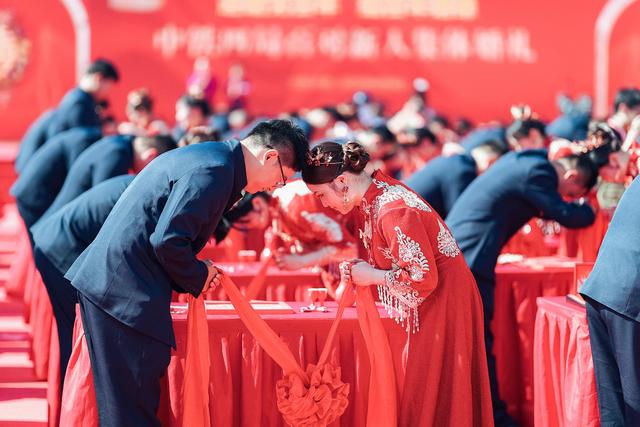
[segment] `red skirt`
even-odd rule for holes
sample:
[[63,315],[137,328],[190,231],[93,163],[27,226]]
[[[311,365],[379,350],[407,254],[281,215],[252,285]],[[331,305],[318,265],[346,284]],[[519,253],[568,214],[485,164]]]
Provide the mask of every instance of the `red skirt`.
[[482,302],[473,276],[466,267],[452,265],[444,271],[438,271],[439,276],[438,285],[432,294],[425,299],[419,308],[420,330],[408,338],[408,352],[399,412],[400,426],[436,426],[440,427],[493,426],[492,404],[484,340],[484,326]]

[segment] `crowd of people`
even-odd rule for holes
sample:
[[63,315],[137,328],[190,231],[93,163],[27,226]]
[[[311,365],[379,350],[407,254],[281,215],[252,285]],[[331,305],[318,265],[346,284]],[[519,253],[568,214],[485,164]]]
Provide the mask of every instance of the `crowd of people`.
[[602,421],[630,423],[640,411],[639,359],[632,354],[638,347],[638,226],[635,202],[640,149],[640,90],[626,87],[617,93],[610,118],[592,119],[590,99],[558,98],[559,116],[547,124],[526,105],[513,105],[511,122],[476,125],[463,118],[452,121],[429,106],[425,86],[419,84],[399,111],[390,112],[368,92],[357,92],[352,99],[329,106],[310,106],[271,117],[250,115],[250,85],[239,65],[230,72],[227,86],[228,106],[213,111],[210,104],[217,85],[205,60],[197,61],[183,96],[177,100],[174,126],[154,115],[153,94],[141,87],[130,91],[125,108],[126,121],[116,124],[108,102],[110,90],[119,80],[118,69],[108,60],[95,60],[78,83],[54,108],[41,114],[25,134],[15,165],[18,178],[11,190],[31,242],[34,259],[50,297],[58,329],[63,380],[71,350],[76,307],[79,303],[91,361],[101,425],[158,425],[159,385],[175,343],[169,307],[173,291],[198,296],[219,285],[221,275],[212,260],[198,260],[197,255],[211,240],[221,245],[231,230],[258,233],[261,256],[288,270],[318,265],[335,296],[353,301],[357,292],[372,292],[407,333],[404,383],[389,418],[401,426],[515,426],[498,393],[491,327],[494,309],[495,267],[508,242],[536,217],[571,229],[590,226],[599,212],[610,218],[620,202],[593,273],[585,288]]

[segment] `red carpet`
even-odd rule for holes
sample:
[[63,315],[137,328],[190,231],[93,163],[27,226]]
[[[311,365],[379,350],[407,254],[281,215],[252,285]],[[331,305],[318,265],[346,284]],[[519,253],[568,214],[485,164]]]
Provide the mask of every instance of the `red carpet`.
[[[0,423],[0,427],[45,427],[47,422],[46,381],[35,381],[33,370],[33,364],[29,359],[29,349],[30,345],[28,329],[22,318],[22,302],[10,299],[6,295],[3,286],[0,281]],[[3,281],[6,270],[2,259],[0,259],[0,280]]]

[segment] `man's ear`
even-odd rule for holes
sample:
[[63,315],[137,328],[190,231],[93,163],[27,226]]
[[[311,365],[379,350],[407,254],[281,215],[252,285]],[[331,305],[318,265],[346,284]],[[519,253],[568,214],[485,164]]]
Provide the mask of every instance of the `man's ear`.
[[279,155],[277,150],[269,148],[263,151],[260,157],[260,160],[263,165],[268,163],[275,162],[277,161],[278,155]]
[[566,180],[575,180],[578,178],[579,174],[579,172],[575,169],[571,169],[566,171],[565,172],[563,178]]

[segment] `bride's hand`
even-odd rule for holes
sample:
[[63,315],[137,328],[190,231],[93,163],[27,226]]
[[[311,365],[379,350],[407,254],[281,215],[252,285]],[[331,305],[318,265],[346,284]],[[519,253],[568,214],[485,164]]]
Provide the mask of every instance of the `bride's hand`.
[[366,262],[361,261],[352,265],[351,270],[351,280],[354,285],[359,286],[368,286],[372,285],[377,284],[376,277],[376,269]]

